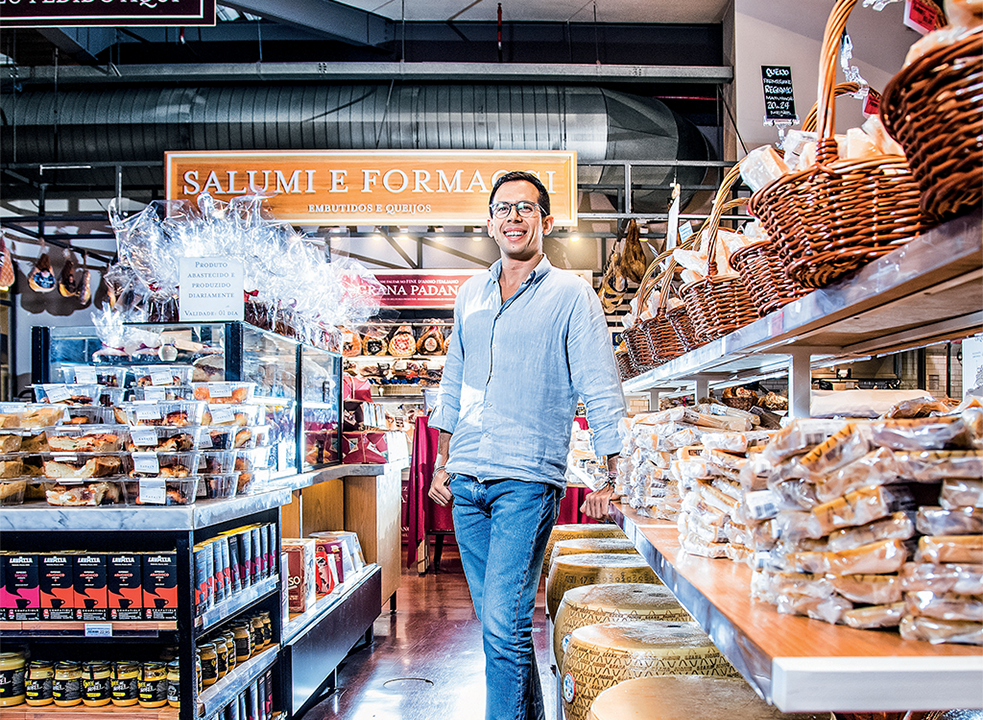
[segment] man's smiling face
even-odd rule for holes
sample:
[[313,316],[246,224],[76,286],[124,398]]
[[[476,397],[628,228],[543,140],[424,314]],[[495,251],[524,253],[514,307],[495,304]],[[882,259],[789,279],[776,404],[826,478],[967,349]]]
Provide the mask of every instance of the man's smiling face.
[[[530,260],[542,254],[543,236],[551,231],[553,224],[552,216],[543,217],[542,213],[537,209],[533,215],[526,217],[520,216],[516,208],[512,207],[505,218],[491,217],[487,222],[488,233],[496,242],[500,248],[503,256],[518,261]],[[492,204],[500,202],[516,203],[523,201],[538,204],[539,195],[536,187],[531,183],[524,180],[517,180],[502,184],[496,193]]]

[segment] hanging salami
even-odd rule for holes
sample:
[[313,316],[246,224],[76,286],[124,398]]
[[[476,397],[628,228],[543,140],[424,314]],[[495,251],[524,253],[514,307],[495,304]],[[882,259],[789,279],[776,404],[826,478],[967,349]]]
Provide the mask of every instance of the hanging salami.
[[417,348],[417,344],[412,329],[409,325],[401,325],[397,330],[389,342],[389,351],[390,355],[398,357],[409,357],[415,354]]

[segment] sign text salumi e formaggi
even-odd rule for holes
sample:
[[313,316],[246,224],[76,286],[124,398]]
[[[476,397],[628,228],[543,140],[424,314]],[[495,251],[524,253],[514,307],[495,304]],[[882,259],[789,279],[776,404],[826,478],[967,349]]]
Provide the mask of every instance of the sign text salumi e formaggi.
[[204,191],[221,200],[248,194],[269,194],[272,211],[278,219],[300,225],[358,225],[448,225],[479,224],[488,217],[488,197],[495,180],[507,171],[522,170],[537,174],[550,193],[552,212],[558,226],[576,225],[576,153],[564,151],[309,151],[170,152],[166,153],[167,199],[194,199]]

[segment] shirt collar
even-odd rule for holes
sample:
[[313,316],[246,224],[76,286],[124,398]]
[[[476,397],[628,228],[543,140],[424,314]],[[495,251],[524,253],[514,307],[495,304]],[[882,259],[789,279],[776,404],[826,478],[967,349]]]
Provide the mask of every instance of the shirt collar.
[[[553,267],[544,253],[541,260],[531,272],[524,282],[533,283],[545,277]],[[489,267],[489,272],[496,283],[500,280],[502,269],[502,260],[499,259]]]

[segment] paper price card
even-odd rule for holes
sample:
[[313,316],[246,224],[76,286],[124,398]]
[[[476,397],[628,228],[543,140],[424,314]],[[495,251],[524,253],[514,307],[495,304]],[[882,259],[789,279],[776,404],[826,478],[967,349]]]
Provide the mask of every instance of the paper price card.
[[141,504],[156,504],[161,505],[166,504],[166,481],[158,478],[152,478],[148,479],[141,479],[139,482],[139,500]]

